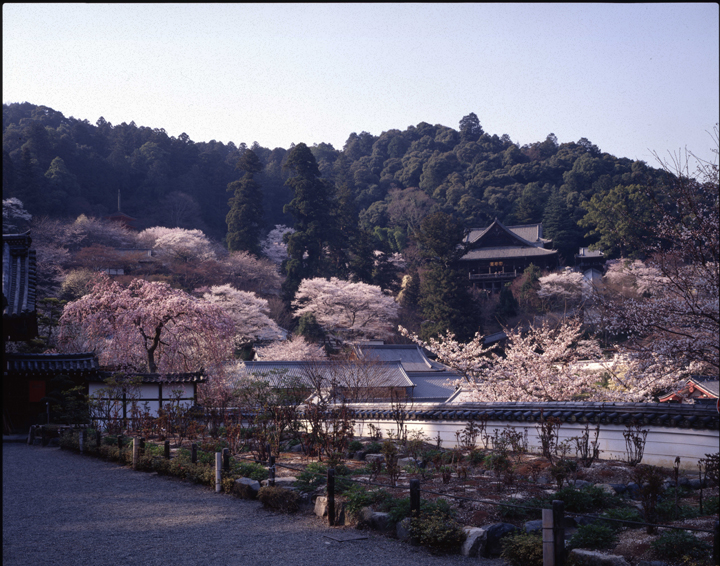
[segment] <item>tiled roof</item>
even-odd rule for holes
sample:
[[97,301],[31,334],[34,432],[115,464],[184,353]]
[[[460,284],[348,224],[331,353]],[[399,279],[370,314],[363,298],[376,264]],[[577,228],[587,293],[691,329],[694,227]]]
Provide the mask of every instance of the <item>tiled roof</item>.
[[412,395],[414,400],[418,402],[444,402],[456,391],[455,386],[453,382],[461,377],[453,372],[429,373],[425,373],[419,372],[408,375],[415,385]]
[[226,369],[227,373],[237,379],[241,377],[252,375],[259,376],[268,381],[274,386],[279,387],[286,385],[288,380],[297,380],[301,385],[314,388],[317,381],[328,385],[333,382],[337,383],[340,387],[412,387],[413,384],[399,362],[379,362],[374,364],[351,363],[330,361],[314,362],[276,361],[260,361],[241,364],[227,364]]
[[420,347],[414,344],[407,345],[358,345],[354,346],[355,354],[362,360],[384,362],[400,362],[404,370],[409,373],[414,372],[445,371],[446,368],[439,363],[429,360]]
[[[457,404],[445,403],[407,410],[407,420],[439,420],[461,422],[476,420],[535,423],[540,422],[541,414],[546,418],[552,416],[569,423],[613,424],[620,425],[635,424],[682,428],[718,430],[720,423],[720,419],[715,406],[673,404],[663,403],[599,403],[577,402],[553,402],[551,403],[469,403]],[[384,420],[393,420],[392,406],[375,404],[372,408],[351,405],[356,418]]]
[[5,339],[12,340],[27,340],[33,338],[37,335],[36,307],[36,258],[35,251],[29,249],[32,241],[28,232],[23,234],[3,234],[3,264],[2,269],[3,319],[3,334]]
[[[141,383],[203,383],[207,381],[206,376],[201,372],[175,373],[160,374],[158,373],[136,373],[130,372],[125,374],[130,377],[136,376],[141,378]],[[103,381],[114,374],[114,372],[102,372],[98,378]]]
[[557,250],[551,250],[538,247],[491,247],[471,250],[462,257],[461,260],[481,260],[499,258],[530,257],[531,256],[548,256],[557,254]]
[[466,242],[471,244],[476,242],[483,236],[484,236],[493,225],[497,225],[510,232],[525,241],[524,243],[534,246],[538,246],[542,247],[543,244],[551,241],[542,238],[543,234],[542,224],[536,224],[512,226],[504,226],[497,218],[490,226],[482,228],[471,229],[466,238]]
[[78,373],[99,374],[98,360],[93,353],[78,353],[76,354],[5,354],[4,368],[5,374],[41,374]]

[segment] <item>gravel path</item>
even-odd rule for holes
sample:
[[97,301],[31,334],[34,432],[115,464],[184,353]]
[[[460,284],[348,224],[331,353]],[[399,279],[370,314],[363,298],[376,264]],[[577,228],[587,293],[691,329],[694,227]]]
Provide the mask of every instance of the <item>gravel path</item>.
[[312,514],[288,516],[265,511],[258,502],[241,500],[200,486],[121,467],[116,464],[52,448],[4,443],[2,456],[3,486],[3,566],[51,565],[66,566],[176,566],[208,564],[215,566],[345,566],[398,566],[480,564],[497,566],[502,561],[454,556],[435,557],[424,550],[366,531],[368,539],[343,542],[332,541],[323,535],[361,533],[349,528],[329,528]]

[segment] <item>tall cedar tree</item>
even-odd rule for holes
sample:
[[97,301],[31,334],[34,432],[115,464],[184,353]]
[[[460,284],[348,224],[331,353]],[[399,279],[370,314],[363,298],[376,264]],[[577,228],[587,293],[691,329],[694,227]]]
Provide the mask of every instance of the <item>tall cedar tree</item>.
[[283,210],[295,219],[294,233],[286,235],[288,257],[284,265],[286,277],[282,290],[285,302],[291,302],[302,280],[322,276],[325,260],[324,255],[326,246],[332,236],[331,195],[331,185],[322,179],[316,160],[309,148],[303,143],[299,143],[290,152],[285,166],[295,174],[285,182],[293,190],[294,198],[290,203],[286,204]]
[[582,232],[576,223],[572,218],[572,212],[567,205],[566,201],[562,194],[559,190],[554,190],[550,196],[544,211],[543,220],[543,226],[545,237],[553,239],[553,246],[564,259],[566,264],[571,264],[574,258],[574,254],[578,253],[578,242],[582,242]]
[[263,197],[260,185],[254,179],[254,175],[262,171],[264,167],[253,150],[247,150],[238,161],[236,169],[246,172],[241,179],[228,184],[227,190],[234,193],[229,202],[230,210],[225,218],[228,226],[227,239],[228,248],[231,252],[240,251],[246,251],[257,256],[261,256],[260,242],[263,225]]
[[416,237],[422,256],[428,265],[420,290],[420,305],[426,320],[421,329],[421,335],[425,339],[443,334],[447,331],[453,332],[460,341],[467,341],[480,329],[475,305],[469,293],[463,271],[459,268],[458,261],[466,251],[462,244],[465,233],[462,223],[446,213],[438,212],[425,218]]

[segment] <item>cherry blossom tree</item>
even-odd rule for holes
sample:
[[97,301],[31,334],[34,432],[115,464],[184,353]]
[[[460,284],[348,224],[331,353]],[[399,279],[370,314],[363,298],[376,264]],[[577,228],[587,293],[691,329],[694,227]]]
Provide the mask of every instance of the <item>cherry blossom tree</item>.
[[[694,177],[688,169],[692,154],[686,154],[683,161],[661,162],[667,174],[666,184],[658,189],[646,188],[646,195],[655,208],[657,223],[649,227],[658,242],[647,249],[648,258],[645,264],[622,264],[609,271],[605,279],[608,283],[630,288],[634,291],[614,294],[598,292],[596,299],[608,314],[605,324],[610,333],[629,337],[622,345],[627,362],[627,379],[652,380],[658,390],[675,386],[681,380],[693,374],[716,375],[720,368],[720,318],[718,297],[720,293],[720,245],[718,163],[700,162]],[[716,145],[718,141],[717,127],[714,134]]]
[[138,235],[138,240],[148,247],[153,248],[157,251],[159,257],[184,263],[214,259],[217,251],[215,246],[201,230],[188,230],[180,228],[158,227],[147,228]]
[[282,225],[276,225],[261,242],[261,248],[263,255],[275,264],[279,265],[288,258],[287,248],[287,244],[284,238],[285,235],[294,233],[295,229]]
[[281,281],[279,272],[276,264],[267,259],[259,258],[248,252],[241,251],[230,254],[218,262],[227,282],[240,290],[250,291],[265,295],[279,293]]
[[537,292],[538,296],[545,301],[550,309],[562,309],[566,310],[576,306],[582,301],[585,290],[590,288],[582,273],[576,272],[567,269],[562,271],[548,274],[539,278],[540,287]]
[[322,346],[317,345],[310,343],[302,336],[296,335],[285,341],[276,341],[266,346],[255,348],[256,354],[255,359],[259,361],[298,361],[321,360],[326,359],[326,355]]
[[[651,379],[639,382],[626,378],[626,366],[612,362],[604,363],[598,343],[593,339],[585,339],[581,320],[574,318],[562,320],[556,327],[546,322],[523,329],[506,330],[507,340],[503,355],[483,344],[484,336],[478,335],[466,344],[457,342],[451,333],[426,342],[401,327],[401,333],[436,355],[439,361],[462,375],[467,399],[472,401],[495,402],[537,402],[578,400],[599,401],[627,401],[648,399],[654,386]],[[595,360],[612,377],[606,387],[597,386],[601,376],[584,370],[576,363],[581,360]]]
[[282,332],[275,322],[268,316],[269,310],[267,301],[257,297],[254,293],[238,290],[231,286],[227,285],[213,286],[203,294],[203,299],[209,303],[220,308],[227,316],[231,318],[235,326],[234,347],[240,348],[261,339],[278,339]]
[[295,315],[299,317],[307,313],[313,314],[319,325],[335,336],[347,339],[362,337],[380,337],[392,335],[391,321],[397,317],[399,307],[394,298],[384,293],[380,287],[359,282],[351,282],[334,278],[328,280],[320,278],[302,280],[292,305],[296,308]]
[[127,288],[100,274],[90,293],[66,305],[60,320],[59,348],[64,352],[96,351],[102,365],[137,371],[156,373],[196,371],[203,367],[207,368],[231,356],[231,339],[235,333],[235,324],[218,306],[202,299],[197,299],[162,282],[150,282],[138,279],[133,280]]

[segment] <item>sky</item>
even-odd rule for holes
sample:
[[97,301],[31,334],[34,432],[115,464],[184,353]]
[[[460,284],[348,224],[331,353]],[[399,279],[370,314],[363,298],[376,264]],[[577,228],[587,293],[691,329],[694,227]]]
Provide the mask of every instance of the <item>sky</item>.
[[654,153],[665,159],[689,150],[702,159],[715,161],[713,131],[720,117],[720,9],[717,3],[623,4],[445,4],[7,4],[3,4],[3,103],[29,101],[93,123],[101,116],[113,124],[134,121],[137,125],[163,129],[173,137],[185,132],[193,140],[290,148],[291,143],[329,143],[341,150],[351,132],[376,134],[425,122],[457,128],[462,117],[474,111],[487,133],[508,136],[520,145],[542,141],[553,132],[561,144],[585,137],[607,153],[657,164]]

